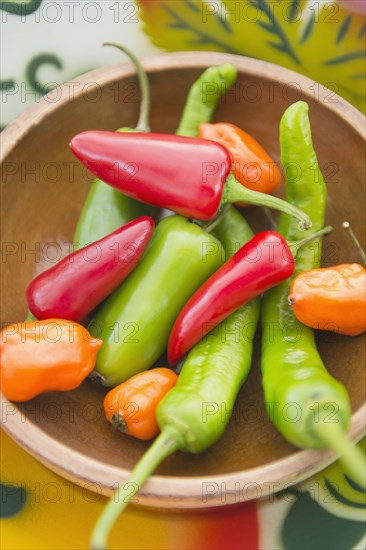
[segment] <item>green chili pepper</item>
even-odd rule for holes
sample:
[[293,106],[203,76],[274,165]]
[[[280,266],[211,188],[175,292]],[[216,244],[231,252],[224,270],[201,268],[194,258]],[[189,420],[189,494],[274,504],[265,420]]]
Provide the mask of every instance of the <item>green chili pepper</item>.
[[[225,411],[232,411],[239,390],[248,375],[252,358],[253,341],[259,316],[260,303],[258,297],[237,310],[202,339],[189,353],[181,371],[176,387],[168,393],[158,406],[157,419],[162,435],[151,451],[152,456],[158,458],[160,448],[164,447],[175,431],[176,446],[181,450],[196,453],[202,452],[214,443],[223,434],[230,416],[222,417],[221,404],[225,403]],[[251,239],[253,233],[239,212],[232,206],[215,229],[215,233],[222,243],[226,252],[226,259],[230,258],[241,246]],[[164,435],[167,430],[169,436]],[[139,481],[143,483],[145,478]]]
[[153,207],[137,201],[126,196],[100,180],[95,179],[91,187],[81,213],[74,236],[74,249],[78,249],[98,240],[140,216],[147,215],[151,216],[153,212]]
[[[329,446],[337,451],[354,479],[365,486],[365,459],[347,439],[345,435],[350,419],[350,404],[346,389],[328,373],[316,348],[313,330],[305,326],[297,320],[287,300],[291,283],[290,279],[265,293],[262,310],[262,355],[261,362],[265,400],[271,419],[286,439],[298,447],[307,448],[324,448]],[[281,158],[287,176],[286,199],[304,211],[311,217],[313,224],[309,231],[311,235],[323,227],[325,215],[326,188],[312,144],[310,124],[308,117],[308,105],[302,101],[290,106],[283,115],[280,126]],[[321,240],[305,245],[297,256],[295,276],[302,271],[319,267],[321,246]],[[289,241],[296,241],[300,235],[296,223],[285,214],[281,214],[278,230]],[[332,412],[331,422],[326,422]]]
[[200,124],[210,122],[214,111],[220,100],[225,93],[234,83],[237,77],[237,68],[231,64],[225,64],[218,67],[208,67],[190,88],[188,96],[178,129],[175,134],[179,135],[193,137],[198,137],[198,128]]
[[[162,460],[177,450],[200,454],[222,436],[229,420],[230,414],[222,415],[221,405],[225,403],[225,412],[232,410],[239,390],[247,376],[251,365],[254,335],[259,317],[259,297],[239,309],[213,330],[190,351],[182,368],[177,384],[159,403],[157,411],[157,419],[161,432],[153,444],[134,468],[128,481],[119,489],[117,498],[110,500],[96,526],[92,538],[92,548],[97,549],[106,548],[106,538],[116,519],[127,505],[129,500],[139,489]],[[232,206],[214,230],[224,245],[227,260],[254,235],[244,219],[238,211]]]
[[144,257],[127,279],[101,306],[89,327],[91,334],[101,334],[104,344],[98,355],[95,369],[102,377],[105,386],[115,386],[141,371],[150,368],[166,349],[170,331],[178,314],[186,301],[193,293],[223,262],[223,253],[221,245],[214,237],[195,224],[180,216],[169,216],[159,223],[145,253]]
[[[124,195],[99,179],[95,179],[90,189],[79,219],[74,236],[74,248],[77,249],[102,238],[113,231],[138,217],[145,215],[151,216],[154,209],[149,205],[134,200]],[[149,124],[150,96],[148,79],[137,57],[127,47],[112,43],[105,43],[117,48],[126,53],[136,67],[142,97],[139,120],[135,129],[127,128],[120,128],[117,132],[146,132],[150,131]]]

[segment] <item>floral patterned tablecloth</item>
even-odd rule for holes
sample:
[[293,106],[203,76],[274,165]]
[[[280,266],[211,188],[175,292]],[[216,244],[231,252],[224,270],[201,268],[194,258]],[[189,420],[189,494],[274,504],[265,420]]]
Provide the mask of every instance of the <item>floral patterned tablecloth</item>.
[[[309,75],[336,91],[364,110],[365,95],[362,38],[366,31],[364,18],[328,2],[327,14],[319,2],[296,0],[263,0],[252,2],[203,2],[196,0],[140,1],[139,5],[129,0],[77,1],[27,0],[0,0],[2,22],[1,113],[2,127],[50,89],[90,69],[120,60],[120,53],[99,47],[103,41],[123,41],[140,56],[160,51],[140,29],[141,18],[145,21],[144,28],[159,47],[166,49],[208,49],[251,55],[279,63]],[[129,507],[115,529],[111,540],[113,549],[226,550],[280,550],[336,550],[361,549],[366,547],[365,528],[366,511],[365,492],[345,475],[339,464],[335,463],[307,482],[266,499],[208,511],[176,513]],[[1,502],[0,543],[3,550],[87,549],[89,533],[106,500],[101,495],[68,482],[41,465],[1,431]],[[260,17],[254,20],[250,5]],[[319,40],[327,47],[318,48]]]

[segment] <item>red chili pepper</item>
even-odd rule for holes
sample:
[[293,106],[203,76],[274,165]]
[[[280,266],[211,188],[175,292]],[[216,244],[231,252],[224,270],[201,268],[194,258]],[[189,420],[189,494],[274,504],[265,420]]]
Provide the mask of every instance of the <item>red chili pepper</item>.
[[171,365],[177,363],[181,357],[218,324],[239,307],[270,288],[280,283],[291,276],[295,267],[294,259],[285,239],[279,233],[272,231],[266,231],[258,234],[241,248],[195,292],[186,304],[177,318],[170,334],[168,349],[168,360]]
[[69,255],[54,266],[36,277],[27,288],[26,297],[30,311],[39,319],[56,318],[71,320],[77,322],[81,320],[111,293],[127,276],[131,272],[142,255],[152,235],[154,228],[154,222],[151,217],[143,216],[129,223],[103,238]]
[[234,202],[243,202],[275,208],[299,219],[303,229],[311,226],[311,221],[302,211],[279,198],[248,189],[241,185],[230,172],[232,164],[231,154],[223,145],[209,140],[166,134],[119,133],[102,131],[89,131],[76,135],[69,144],[76,157],[96,176],[132,198],[157,206],[170,209],[186,217],[205,220],[215,217],[221,205]]
[[[132,134],[117,134],[113,132],[97,131],[89,131],[80,134],[73,138],[70,145],[73,152],[82,163],[102,180],[130,196],[143,202],[172,210],[186,217],[201,219],[209,219],[214,217],[219,208],[223,186],[231,167],[231,156],[223,146],[206,140],[172,135],[135,133],[131,139]],[[116,135],[126,136],[128,139],[115,139]]]

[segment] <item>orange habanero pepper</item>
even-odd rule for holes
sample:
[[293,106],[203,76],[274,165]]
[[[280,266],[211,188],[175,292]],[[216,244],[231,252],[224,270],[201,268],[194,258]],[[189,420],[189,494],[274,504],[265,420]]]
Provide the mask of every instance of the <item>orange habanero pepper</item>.
[[93,338],[84,327],[74,322],[60,319],[49,319],[40,321],[15,323],[6,327],[0,334],[0,373],[1,391],[7,399],[20,402],[29,400],[42,393],[50,391],[66,391],[78,387],[94,368],[97,353],[103,342],[97,338]]
[[156,409],[160,401],[171,388],[176,384],[178,377],[175,372],[167,368],[155,368],[138,374],[108,392],[104,400],[104,408],[107,420],[117,428],[123,432],[143,440],[148,440],[159,434],[159,429],[156,418]]
[[297,318],[305,325],[322,330],[329,330],[343,334],[354,336],[363,333],[366,329],[366,269],[360,264],[343,264],[333,267],[316,269],[302,272],[293,280],[290,290],[289,301]]
[[199,137],[217,142],[226,147],[231,154],[233,162],[232,167],[232,171],[236,179],[244,186],[255,191],[269,194],[278,188],[281,181],[281,174],[276,164],[273,160],[253,137],[236,126],[228,123],[218,123],[214,124],[204,123],[199,126]]

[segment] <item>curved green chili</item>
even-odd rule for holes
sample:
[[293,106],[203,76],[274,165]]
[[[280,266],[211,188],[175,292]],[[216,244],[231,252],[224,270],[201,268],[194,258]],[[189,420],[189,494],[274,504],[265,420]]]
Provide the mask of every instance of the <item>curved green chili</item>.
[[[322,448],[331,447],[337,451],[354,479],[365,485],[365,460],[346,438],[345,433],[349,425],[351,410],[348,396],[345,387],[328,373],[317,350],[313,330],[301,324],[296,318],[287,300],[291,283],[290,279],[265,293],[262,309],[262,352],[261,363],[265,400],[271,419],[286,439],[298,447],[309,448]],[[281,158],[287,178],[286,199],[300,208],[310,216],[313,223],[310,235],[324,226],[326,198],[326,186],[312,144],[310,124],[308,117],[308,105],[302,101],[290,106],[283,115],[280,126]],[[310,244],[303,246],[296,259],[295,275],[302,271],[320,267],[321,239]],[[296,241],[301,237],[295,220],[281,213],[278,230],[289,241]]]
[[[99,179],[95,179],[90,189],[78,221],[74,236],[74,249],[81,248],[92,242],[96,241],[136,218],[145,215],[152,215],[154,208],[148,205],[134,200],[124,195]],[[136,56],[127,47],[112,43],[104,44],[116,47],[126,54],[134,64],[136,69],[142,96],[139,119],[135,129],[127,128],[120,128],[117,132],[146,132],[150,131],[149,124],[150,96],[148,78]]]
[[237,77],[237,70],[235,66],[231,64],[225,64],[218,67],[210,67],[203,72],[190,88],[187,99],[179,125],[176,134],[181,136],[198,137],[198,128],[201,123],[210,122],[217,105],[227,90],[232,87]]
[[[174,428],[179,434],[180,450],[196,453],[202,452],[210,446],[223,434],[230,416],[229,414],[222,416],[221,406],[224,402],[225,411],[232,411],[239,390],[248,375],[251,364],[254,336],[259,318],[260,302],[258,297],[238,309],[212,330],[190,351],[183,366],[176,386],[165,397],[158,407],[157,414],[158,423],[162,432]],[[242,215],[232,206],[213,231],[224,247],[227,260],[254,235]]]
[[[177,384],[159,403],[157,411],[157,419],[161,432],[157,438],[132,471],[130,477],[119,489],[115,498],[110,500],[97,523],[93,532],[91,548],[100,550],[106,548],[106,539],[110,530],[118,517],[133,496],[145,482],[154,469],[168,456],[178,450],[194,453],[201,453],[222,436],[230,417],[227,413],[232,410],[238,393],[248,374],[251,365],[254,335],[259,317],[259,297],[236,311],[212,331],[191,350],[182,368]],[[226,258],[230,258],[253,234],[241,214],[232,207],[215,228],[216,235],[224,245]],[[221,414],[223,403],[225,407],[225,415]]]

